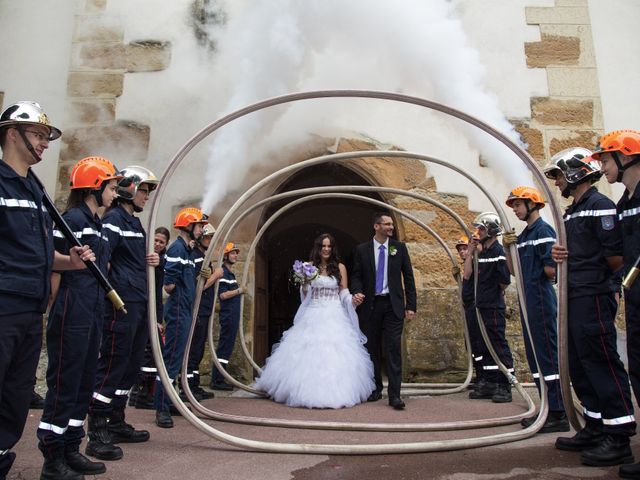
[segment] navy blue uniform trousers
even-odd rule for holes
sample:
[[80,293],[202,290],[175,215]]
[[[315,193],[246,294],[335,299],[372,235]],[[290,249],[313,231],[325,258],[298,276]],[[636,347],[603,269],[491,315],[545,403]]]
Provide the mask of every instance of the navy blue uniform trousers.
[[107,311],[104,321],[104,337],[101,347],[98,374],[95,381],[93,399],[90,410],[90,414],[105,416],[109,415],[114,409],[121,409],[125,407],[129,392],[136,380],[144,359],[145,347],[149,336],[147,321],[147,304],[143,302],[127,302],[127,314],[118,311],[111,305],[107,305]]
[[569,363],[571,380],[575,391],[583,405],[585,419],[589,425],[601,425],[604,433],[632,436],[635,432],[636,424],[634,419],[628,377],[617,352],[616,335],[614,320],[617,306],[613,293],[605,293],[597,295],[570,298],[568,307],[569,325]]
[[[511,351],[506,339],[505,331],[506,325],[504,308],[478,308],[489,339],[500,361],[511,373],[513,370],[513,361]],[[482,353],[483,358],[482,362],[486,380],[493,383],[508,384],[507,378],[499,369],[496,363],[490,353],[484,341],[482,345],[484,349]]]
[[0,315],[0,324],[2,331],[0,338],[0,478],[6,475],[13,462],[13,454],[1,454],[12,448],[21,437],[28,414],[42,342],[42,322],[43,316],[41,312],[27,312],[18,314]]

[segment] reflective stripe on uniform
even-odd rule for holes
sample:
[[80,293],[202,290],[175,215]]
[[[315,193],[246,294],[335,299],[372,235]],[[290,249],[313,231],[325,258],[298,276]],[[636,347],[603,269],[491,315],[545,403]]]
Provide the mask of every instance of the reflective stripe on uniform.
[[481,263],[488,263],[497,262],[501,260],[506,260],[506,257],[504,256],[497,256],[499,257],[482,258],[478,258],[478,262]]
[[68,426],[71,427],[80,427],[84,426],[85,422],[85,420],[71,419],[70,418]]
[[110,404],[112,400],[113,399],[104,396],[96,392],[93,393],[93,398],[100,401],[104,403]]
[[38,208],[35,202],[33,201],[22,199],[6,198],[0,197],[0,205],[9,208],[27,208],[36,209]]
[[220,363],[224,364],[228,364],[229,362],[229,360],[223,359],[218,359]]
[[588,410],[585,408],[583,408],[583,411],[584,415],[595,419],[601,419],[602,417],[601,413],[597,412],[592,412]]
[[[84,236],[93,235],[100,237],[103,239],[107,240],[107,237],[100,232],[89,227],[88,227],[78,232],[73,232],[73,234],[76,238],[80,239]],[[65,238],[62,232],[58,230],[54,229],[53,232],[54,237],[61,238]]]
[[130,390],[116,390],[115,393],[116,396],[125,396],[129,394]]
[[184,259],[180,257],[168,257],[167,255],[166,259],[167,263],[171,262],[176,263],[181,263],[185,265],[190,265],[195,267],[195,263],[192,260]]
[[546,238],[524,241],[526,242],[519,243],[516,245],[518,249],[527,246],[535,246],[544,243],[555,243],[556,239],[552,237],[546,237]]
[[[552,375],[547,375],[543,377],[545,381],[552,381],[559,380],[559,374],[550,374]],[[537,379],[540,378],[540,374],[538,373],[534,373],[532,377]]]
[[140,371],[141,370],[143,372],[156,373],[157,371],[157,369],[152,367],[141,367]]
[[626,415],[628,416],[624,416],[611,419],[607,419],[603,418],[602,420],[603,424],[608,425],[620,425],[622,424],[635,422],[635,419],[633,415]]
[[618,216],[619,220],[623,220],[623,218],[634,216],[640,214],[640,207],[635,207],[637,208],[633,208],[622,211]]
[[614,209],[607,209],[603,210],[586,210],[567,215],[563,218],[565,222],[574,218],[583,217],[599,217],[604,216],[617,215],[617,211]]
[[38,426],[38,429],[51,431],[57,434],[61,435],[65,433],[67,429],[67,427],[59,427],[55,425],[48,423],[43,422],[41,421]]
[[217,281],[224,283],[231,284],[237,284],[237,280],[231,280],[223,278],[221,278]]
[[103,228],[107,228],[123,237],[137,237],[141,238],[144,237],[143,233],[139,232],[131,231],[125,231],[121,229],[117,226],[109,223],[105,223],[104,225],[103,223]]

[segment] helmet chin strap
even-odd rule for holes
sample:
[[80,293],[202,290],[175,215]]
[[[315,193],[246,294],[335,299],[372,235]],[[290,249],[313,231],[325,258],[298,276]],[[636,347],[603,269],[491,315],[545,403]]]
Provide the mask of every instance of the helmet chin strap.
[[618,169],[618,174],[616,180],[618,182],[622,182],[625,171],[630,167],[640,162],[640,155],[635,155],[630,162],[623,166],[620,159],[619,155],[617,151],[612,151],[611,154],[615,162]]
[[104,206],[103,202],[102,195],[106,187],[107,182],[103,181],[101,185],[100,189],[93,189],[91,190],[91,194],[93,195],[96,200],[99,207],[103,207]]
[[24,143],[26,147],[32,155],[36,161],[37,162],[39,162],[43,159],[38,155],[33,146],[26,136],[21,126],[16,126],[16,128]]
[[143,208],[140,207],[135,204],[133,200],[125,199],[120,200],[131,205],[135,213],[139,213],[143,212]]

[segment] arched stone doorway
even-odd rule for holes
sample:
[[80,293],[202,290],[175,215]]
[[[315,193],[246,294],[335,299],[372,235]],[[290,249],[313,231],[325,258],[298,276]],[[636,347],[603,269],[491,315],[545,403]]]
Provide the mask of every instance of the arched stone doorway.
[[[325,231],[334,235],[343,262],[350,273],[352,262],[352,253],[356,245],[373,236],[371,220],[374,213],[380,209],[369,203],[336,198],[308,201],[286,212],[273,223],[265,233],[256,250],[255,280],[256,284],[254,314],[254,358],[260,366],[269,354],[272,346],[291,325],[300,301],[297,291],[289,282],[291,266],[296,259],[307,260],[314,238]],[[307,168],[296,173],[279,186],[274,194],[308,187],[344,185],[372,185],[365,178],[352,169],[339,164],[330,163]],[[277,210],[286,202],[275,202],[264,210],[258,228]],[[383,201],[381,196],[372,192],[367,196]]]

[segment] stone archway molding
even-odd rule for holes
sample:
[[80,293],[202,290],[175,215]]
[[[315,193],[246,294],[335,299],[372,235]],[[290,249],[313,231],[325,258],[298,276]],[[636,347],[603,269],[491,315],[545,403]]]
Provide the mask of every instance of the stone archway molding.
[[[548,407],[543,399],[540,413],[533,425],[524,430],[482,437],[442,441],[373,445],[326,445],[292,444],[256,441],[233,436],[211,427],[194,415],[183,403],[172,386],[163,363],[156,329],[151,327],[152,348],[160,376],[169,396],[178,409],[196,428],[221,441],[243,448],[261,451],[296,453],[341,454],[378,454],[419,452],[460,449],[497,444],[524,439],[534,434],[542,425],[546,416]],[[163,194],[169,179],[192,148],[209,134],[236,119],[259,110],[282,104],[309,99],[340,97],[380,99],[407,103],[439,111],[462,120],[484,130],[512,150],[529,168],[549,199],[561,243],[567,242],[559,208],[543,176],[529,155],[516,144],[504,135],[478,119],[455,109],[427,100],[395,93],[360,90],[331,90],[289,94],[265,100],[233,112],[203,128],[178,151],[163,174],[152,202],[148,225],[150,231],[155,224],[157,213],[156,206]],[[565,394],[565,382],[568,386],[566,343],[566,265],[560,264],[559,269],[559,292],[560,374],[567,411],[573,424],[577,420],[572,408],[570,390]],[[153,270],[149,267],[149,305],[150,319],[154,317],[155,307],[155,281]],[[227,213],[220,224],[225,224],[247,199],[246,193]],[[148,252],[153,250],[152,241],[148,242]],[[154,326],[150,320],[150,327]]]

